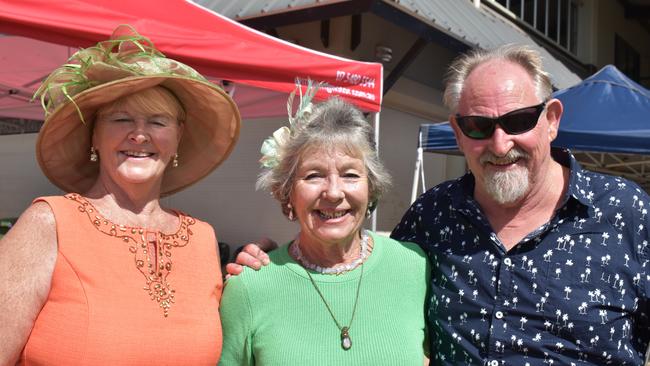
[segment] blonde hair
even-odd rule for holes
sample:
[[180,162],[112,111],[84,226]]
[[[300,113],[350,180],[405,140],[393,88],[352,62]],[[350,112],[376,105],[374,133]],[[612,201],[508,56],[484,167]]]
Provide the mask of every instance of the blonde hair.
[[173,93],[164,87],[160,86],[155,86],[135,93],[124,96],[116,100],[111,103],[101,107],[97,112],[97,116],[125,108],[129,108],[144,114],[163,114],[174,118],[180,123],[184,122],[186,117],[186,113],[179,100],[175,97]]
[[536,94],[540,101],[548,100],[552,92],[552,86],[550,75],[543,70],[542,60],[540,54],[535,50],[525,45],[511,45],[506,45],[490,50],[475,49],[467,53],[462,55],[452,62],[446,74],[446,86],[443,98],[444,104],[449,108],[452,113],[456,112],[464,86],[465,81],[471,72],[478,66],[492,60],[504,60],[512,62],[524,68],[532,78],[536,89]]

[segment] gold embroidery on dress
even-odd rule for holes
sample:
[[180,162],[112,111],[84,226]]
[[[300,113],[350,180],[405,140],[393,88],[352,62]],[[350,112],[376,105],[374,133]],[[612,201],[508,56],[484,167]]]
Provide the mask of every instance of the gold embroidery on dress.
[[[187,246],[190,237],[193,233],[190,227],[196,222],[193,218],[178,212],[180,227],[175,234],[169,235],[158,232],[153,232],[138,228],[115,224],[105,218],[94,208],[92,204],[79,194],[73,193],[64,196],[80,204],[77,210],[86,214],[97,230],[105,234],[116,237],[129,245],[129,250],[134,256],[135,266],[146,279],[146,284],[143,288],[148,293],[152,300],[156,301],[163,310],[164,316],[167,317],[175,298],[175,291],[166,280],[173,267],[171,257],[173,248]],[[153,253],[154,261],[152,264],[152,256],[148,255],[149,245],[154,240],[157,253]]]

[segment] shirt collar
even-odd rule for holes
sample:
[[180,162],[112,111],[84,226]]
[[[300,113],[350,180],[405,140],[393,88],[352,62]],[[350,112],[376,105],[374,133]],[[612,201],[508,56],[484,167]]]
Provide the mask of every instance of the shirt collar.
[[561,165],[570,169],[570,176],[566,194],[563,199],[563,206],[567,203],[570,198],[574,199],[591,211],[594,207],[593,202],[594,192],[592,192],[589,183],[590,178],[586,177],[586,172],[568,149],[560,148],[552,148],[551,153],[554,160],[561,164]]

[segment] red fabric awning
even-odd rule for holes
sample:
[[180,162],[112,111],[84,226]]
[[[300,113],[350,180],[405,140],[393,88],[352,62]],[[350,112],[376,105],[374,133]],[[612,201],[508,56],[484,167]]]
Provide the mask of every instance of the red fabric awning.
[[[158,49],[168,56],[188,64],[207,76],[288,94],[295,88],[295,78],[307,79],[328,84],[319,91],[316,99],[322,99],[332,94],[340,96],[366,111],[380,112],[382,93],[382,64],[360,62],[313,51],[269,36],[240,24],[188,1],[178,0],[153,1],[113,0],[0,0],[0,33],[23,36],[61,45],[62,49],[54,52],[69,54],[68,47],[87,47],[108,38],[118,24],[130,24],[141,34],[151,39]],[[22,81],[5,79],[0,74],[0,88],[5,89],[11,87],[26,94],[34,90],[39,85],[29,85],[33,80]],[[39,69],[38,55],[24,53],[25,64],[17,65],[24,69],[27,64],[45,75],[64,62],[65,58],[51,68],[51,63]],[[21,51],[0,42],[0,56]],[[10,74],[9,70],[3,66],[3,73]],[[42,59],[58,57],[41,55]]]

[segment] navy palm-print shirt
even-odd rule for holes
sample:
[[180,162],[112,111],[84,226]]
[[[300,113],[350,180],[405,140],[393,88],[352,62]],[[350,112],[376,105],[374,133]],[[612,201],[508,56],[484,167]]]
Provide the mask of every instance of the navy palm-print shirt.
[[395,239],[419,243],[428,254],[432,262],[431,299],[429,307],[429,324],[432,364],[534,365],[583,365],[588,364],[641,365],[650,336],[648,291],[650,286],[649,265],[650,196],[630,181],[583,170],[568,151],[554,150],[554,159],[571,169],[569,186],[563,203],[549,222],[528,235],[507,252],[473,197],[474,179],[470,173],[454,181],[443,183],[426,192],[413,204],[391,235]]

